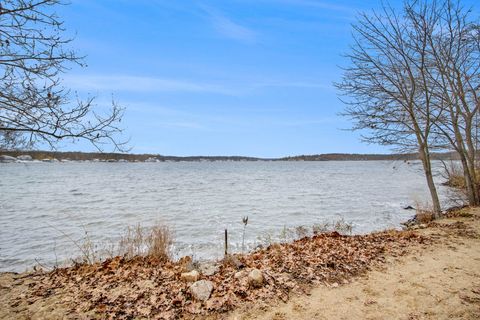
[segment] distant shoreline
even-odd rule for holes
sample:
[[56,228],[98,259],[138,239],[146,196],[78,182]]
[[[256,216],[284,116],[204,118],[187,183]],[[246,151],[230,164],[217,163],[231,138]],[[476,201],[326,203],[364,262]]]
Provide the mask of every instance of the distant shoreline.
[[[15,157],[30,156],[32,160],[39,160],[43,161],[54,160],[88,161],[111,162],[172,162],[189,161],[193,162],[212,161],[383,161],[387,160],[396,161],[406,161],[419,160],[418,153],[392,154],[360,154],[334,153],[310,155],[302,155],[274,158],[244,157],[246,156],[168,156],[156,154],[139,154],[117,153],[83,152],[69,152],[16,150],[14,151],[0,151],[0,156]],[[453,152],[448,152],[444,153],[431,153],[432,160],[458,160],[457,154]],[[8,161],[3,161],[0,157],[0,162],[10,162]]]

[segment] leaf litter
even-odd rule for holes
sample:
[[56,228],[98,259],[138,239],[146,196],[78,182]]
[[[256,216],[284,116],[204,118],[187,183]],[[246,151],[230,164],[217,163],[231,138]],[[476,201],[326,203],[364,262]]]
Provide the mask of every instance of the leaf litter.
[[[230,259],[218,262],[218,272],[209,276],[201,275],[200,279],[208,280],[213,283],[214,289],[209,299],[204,302],[195,301],[189,290],[191,284],[180,280],[181,273],[187,271],[184,263],[170,261],[149,256],[143,257],[117,257],[93,264],[78,264],[65,268],[60,268],[35,276],[35,280],[30,282],[25,296],[14,299],[12,305],[18,304],[25,299],[28,304],[57,295],[61,298],[62,305],[66,305],[69,311],[67,318],[76,318],[80,315],[104,319],[167,319],[190,318],[205,316],[221,318],[225,313],[243,305],[270,301],[276,299],[287,301],[292,293],[308,293],[312,287],[320,285],[335,287],[349,282],[353,277],[361,275],[373,267],[385,263],[387,256],[400,256],[406,254],[409,247],[415,244],[429,243],[431,240],[412,231],[396,231],[392,230],[364,235],[347,236],[335,232],[323,233],[297,240],[290,243],[274,244],[247,254],[233,256],[239,263],[229,263]],[[255,268],[261,271],[264,279],[263,287],[255,288],[250,286],[246,274]]]

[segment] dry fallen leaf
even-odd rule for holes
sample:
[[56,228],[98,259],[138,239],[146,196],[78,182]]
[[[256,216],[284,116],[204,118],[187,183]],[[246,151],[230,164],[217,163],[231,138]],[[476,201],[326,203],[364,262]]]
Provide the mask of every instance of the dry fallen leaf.
[[[287,301],[290,293],[308,293],[313,286],[318,284],[341,285],[353,277],[363,274],[371,267],[384,262],[387,255],[400,255],[405,253],[408,246],[417,243],[425,243],[429,240],[410,231],[387,231],[367,235],[345,236],[335,232],[327,234],[319,234],[289,243],[272,245],[246,255],[236,255],[219,265],[219,271],[210,276],[202,275],[202,279],[213,281],[215,289],[210,298],[204,303],[193,301],[188,289],[190,285],[180,280],[180,275],[184,270],[185,259],[178,262],[163,261],[150,257],[136,257],[132,259],[117,257],[94,264],[79,264],[40,275],[32,283],[27,294],[27,299],[40,299],[61,293],[63,302],[69,305],[72,314],[82,314],[92,309],[100,318],[115,319],[126,319],[142,317],[157,319],[173,319],[187,315],[220,314],[233,309],[241,304],[267,302],[272,299]],[[260,269],[264,277],[264,285],[258,289],[249,286],[246,274],[237,274],[240,265],[247,270],[254,268]]]

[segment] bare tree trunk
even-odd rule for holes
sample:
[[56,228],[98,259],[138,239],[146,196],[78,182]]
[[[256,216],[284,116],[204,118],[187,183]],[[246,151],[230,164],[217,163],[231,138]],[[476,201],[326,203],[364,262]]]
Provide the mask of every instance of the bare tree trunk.
[[452,144],[458,152],[462,165],[464,176],[465,185],[469,204],[473,206],[478,203],[478,197],[475,191],[475,184],[469,163],[469,159],[468,148],[465,147],[464,140],[468,140],[468,138],[464,139],[460,131],[459,132],[459,127],[458,123],[454,123],[453,127],[455,135],[455,140]]
[[465,183],[469,205],[475,206],[478,201],[478,197],[477,199],[474,185],[475,186],[474,182],[472,180],[472,176],[470,172],[470,168],[468,164],[467,158],[463,152],[460,157],[461,157],[461,159],[463,170]]
[[467,166],[469,173],[469,178],[472,190],[472,201],[469,205],[478,206],[480,203],[480,199],[478,187],[478,182],[475,169],[475,157],[476,149],[473,143],[471,129],[472,131],[471,121],[467,121],[466,128],[466,135],[465,139],[467,143]]
[[441,207],[436,187],[433,178],[430,157],[427,147],[423,143],[419,148],[419,155],[422,162],[428,187],[430,192],[433,208],[434,218],[438,218],[441,213]]

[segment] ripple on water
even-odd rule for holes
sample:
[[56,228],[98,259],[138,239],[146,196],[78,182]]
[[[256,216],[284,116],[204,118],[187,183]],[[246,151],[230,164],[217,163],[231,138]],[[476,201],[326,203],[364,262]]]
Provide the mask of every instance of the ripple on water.
[[353,222],[356,232],[361,233],[398,225],[413,214],[401,208],[414,202],[415,198],[426,199],[428,195],[423,177],[415,164],[377,161],[373,162],[243,162],[127,164],[103,163],[69,163],[20,166],[13,164],[2,165],[2,178],[0,182],[0,226],[0,271],[21,271],[33,265],[36,258],[51,266],[57,259],[63,261],[78,253],[71,239],[81,241],[87,228],[92,241],[105,241],[119,238],[127,226],[139,223],[148,226],[160,220],[175,229],[176,255],[193,254],[199,258],[217,257],[223,253],[223,228],[229,228],[230,248],[240,250],[243,230],[242,217],[250,216],[246,232],[246,241],[252,248],[264,234],[280,235],[284,227],[307,226],[344,217],[346,221]]

